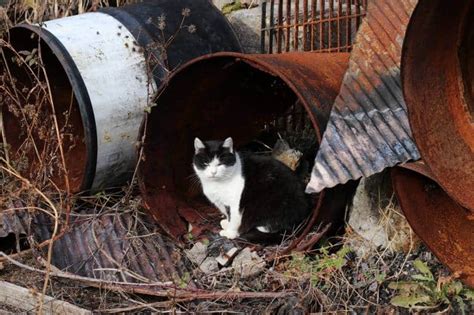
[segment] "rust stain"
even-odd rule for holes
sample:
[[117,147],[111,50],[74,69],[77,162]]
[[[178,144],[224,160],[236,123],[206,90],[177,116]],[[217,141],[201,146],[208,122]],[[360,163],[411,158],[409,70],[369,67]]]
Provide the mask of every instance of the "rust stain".
[[470,211],[462,207],[447,195],[434,179],[426,176],[432,172],[422,162],[415,165],[409,163],[405,166],[395,168],[392,172],[393,185],[402,209],[408,221],[415,232],[426,244],[437,257],[469,286],[474,287],[474,221],[469,220]]
[[419,153],[412,138],[400,81],[400,65],[403,40],[410,16],[416,4],[414,0],[378,0],[369,2],[367,15],[359,30],[340,92],[335,101],[328,125],[316,158],[311,180],[307,188],[307,192],[318,192],[326,188],[365,176],[369,176],[402,162],[419,159]]
[[422,157],[436,176],[439,183],[449,195],[464,207],[474,212],[474,150],[474,2],[469,0],[458,1],[454,4],[439,0],[420,0],[411,20],[405,41],[403,54],[402,79],[413,134]]

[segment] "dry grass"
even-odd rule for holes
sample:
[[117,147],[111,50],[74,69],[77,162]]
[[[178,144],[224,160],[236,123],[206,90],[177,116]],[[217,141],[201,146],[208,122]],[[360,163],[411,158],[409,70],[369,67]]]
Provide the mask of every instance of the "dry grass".
[[122,6],[127,4],[140,2],[140,0],[9,0],[5,10],[8,16],[6,20],[8,27],[22,22],[33,23],[38,23],[52,19],[60,18],[87,12],[95,11],[101,7],[116,6]]

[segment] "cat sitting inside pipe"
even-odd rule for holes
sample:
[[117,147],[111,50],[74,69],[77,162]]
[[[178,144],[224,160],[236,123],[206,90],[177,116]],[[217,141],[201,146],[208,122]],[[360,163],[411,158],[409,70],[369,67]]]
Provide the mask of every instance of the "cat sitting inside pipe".
[[311,206],[310,198],[305,193],[302,181],[289,167],[272,157],[234,151],[233,139],[229,137],[223,141],[202,141],[195,137],[194,144],[195,152],[193,160],[193,168],[200,181],[205,196],[226,217],[219,222],[222,228],[219,235],[232,239],[240,237],[250,240],[261,241],[267,241],[280,238],[286,232],[291,232],[308,216]]

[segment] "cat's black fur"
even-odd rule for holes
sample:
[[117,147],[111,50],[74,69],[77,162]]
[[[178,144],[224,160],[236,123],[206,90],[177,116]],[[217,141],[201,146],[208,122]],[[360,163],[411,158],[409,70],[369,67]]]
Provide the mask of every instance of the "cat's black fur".
[[[299,176],[283,163],[269,156],[262,156],[246,152],[238,152],[242,166],[242,174],[245,180],[245,184],[240,201],[240,209],[242,213],[242,221],[239,230],[241,237],[249,240],[269,243],[280,240],[282,233],[290,232],[301,223],[310,213],[311,205],[309,196],[305,194],[303,184]],[[196,153],[193,160],[194,165],[200,169],[205,169],[205,163],[209,163],[216,155],[222,163],[230,167],[236,163],[236,155],[227,148],[222,147],[223,141],[205,141],[205,148]],[[270,229],[270,233],[263,233],[257,230],[257,226],[264,226]]]
[[310,211],[309,199],[305,193],[303,184],[296,174],[288,167],[280,161],[268,156],[260,156],[247,153],[241,154],[242,164],[242,172],[245,179],[245,186],[241,198],[240,207],[243,212],[242,222],[239,232],[243,235],[250,232],[254,228],[258,226],[265,226],[269,227],[271,233],[281,233],[286,231],[290,231],[299,225],[308,215]]

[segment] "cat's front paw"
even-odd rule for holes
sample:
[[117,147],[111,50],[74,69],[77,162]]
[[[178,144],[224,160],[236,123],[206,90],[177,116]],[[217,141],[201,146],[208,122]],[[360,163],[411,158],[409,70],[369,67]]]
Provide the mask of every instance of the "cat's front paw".
[[238,237],[239,235],[239,234],[236,230],[232,230],[224,229],[219,232],[220,236],[227,237],[229,239],[234,239]]
[[226,230],[229,223],[230,222],[226,219],[224,219],[220,221],[220,225],[224,231],[225,230]]

